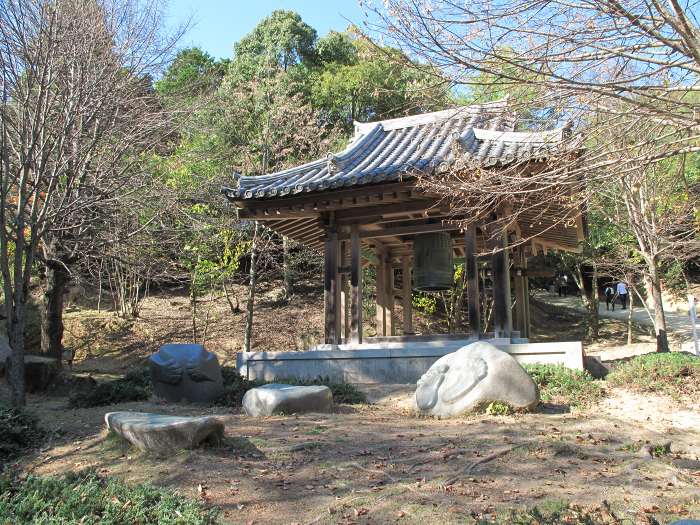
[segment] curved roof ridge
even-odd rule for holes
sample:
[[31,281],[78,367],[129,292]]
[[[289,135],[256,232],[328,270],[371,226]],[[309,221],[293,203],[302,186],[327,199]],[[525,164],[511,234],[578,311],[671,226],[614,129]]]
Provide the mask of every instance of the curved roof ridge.
[[465,105],[433,112],[401,117],[366,123],[354,121],[355,135],[360,135],[368,132],[371,127],[380,123],[385,131],[442,121],[458,118],[466,114],[487,110],[503,110],[507,107],[508,101],[508,97],[495,101],[487,102],[476,104]]

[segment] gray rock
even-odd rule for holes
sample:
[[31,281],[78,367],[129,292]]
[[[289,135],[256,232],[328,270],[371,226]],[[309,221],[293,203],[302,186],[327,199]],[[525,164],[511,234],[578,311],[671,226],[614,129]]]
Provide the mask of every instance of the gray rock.
[[668,525],[700,525],[700,520],[696,520],[692,519],[691,520],[687,520],[683,520],[675,521]]
[[254,388],[245,393],[242,403],[245,413],[251,416],[267,416],[280,413],[285,414],[308,412],[331,412],[333,404],[332,391],[326,386],[298,386],[283,384],[270,384]]
[[193,448],[199,445],[204,441],[217,442],[223,438],[224,430],[224,424],[215,417],[180,417],[149,413],[131,412],[111,412],[104,415],[107,428],[140,449],[161,454],[171,453],[180,449]]
[[155,395],[171,402],[177,402],[181,401],[203,403],[212,402],[222,395],[224,391],[221,369],[216,355],[207,351],[201,344],[166,344],[161,347],[158,352],[149,357],[149,363],[152,382]]
[[532,379],[518,363],[507,353],[486,342],[480,341],[466,346],[437,360],[418,381],[415,398],[418,409],[423,413],[445,417],[454,416],[471,411],[482,404],[495,401],[506,403],[516,409],[532,409],[539,403],[538,388]]

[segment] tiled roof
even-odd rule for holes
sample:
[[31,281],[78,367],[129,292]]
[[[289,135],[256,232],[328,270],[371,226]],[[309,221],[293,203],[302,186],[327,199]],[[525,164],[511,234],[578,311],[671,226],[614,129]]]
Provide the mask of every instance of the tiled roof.
[[566,128],[543,132],[514,132],[515,120],[506,113],[506,100],[484,104],[460,107],[448,110],[370,123],[356,123],[354,137],[344,151],[303,165],[271,174],[258,176],[235,176],[237,188],[223,188],[224,195],[233,200],[281,197],[331,189],[399,180],[417,172],[427,173],[444,168],[459,158],[487,167],[548,157],[561,146]]

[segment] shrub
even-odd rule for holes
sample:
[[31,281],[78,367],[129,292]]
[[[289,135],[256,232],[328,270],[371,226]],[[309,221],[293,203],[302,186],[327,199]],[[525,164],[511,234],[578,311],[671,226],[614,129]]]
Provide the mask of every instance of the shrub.
[[281,383],[308,386],[309,385],[323,385],[329,387],[333,395],[333,399],[335,403],[344,404],[353,404],[366,403],[366,397],[364,393],[357,389],[357,387],[348,383],[334,383],[327,377],[320,377],[313,380],[306,380],[293,378],[277,380],[274,382]]
[[498,415],[511,415],[514,411],[512,407],[506,403],[495,401],[489,403],[485,406],[484,411],[486,414],[495,416]]
[[240,375],[235,367],[222,367],[222,373],[224,388],[224,393],[212,404],[224,406],[241,406],[243,395],[250,389],[260,385],[261,383],[250,381]]
[[62,478],[30,476],[23,480],[6,477],[0,481],[0,523],[13,523],[31,525],[55,525],[71,523],[92,524],[106,524],[137,523],[141,525],[159,524],[182,525],[213,525],[217,523],[216,514],[212,511],[204,509],[198,504],[169,492],[146,485],[128,485],[115,479],[104,479],[91,472],[70,473]]
[[0,404],[0,464],[5,461],[16,457],[28,450],[38,445],[43,441],[45,434],[43,430],[39,427],[37,418],[24,409],[5,406]]
[[653,353],[639,356],[618,365],[609,373],[606,379],[612,384],[619,386],[624,386],[642,392],[662,392],[673,396],[686,395],[695,395],[700,393],[700,359],[692,354],[679,352],[671,353]]
[[[529,509],[524,510],[510,509],[499,514],[495,520],[480,520],[477,525],[483,525],[495,523],[499,525],[529,525],[533,524],[546,525],[605,525],[622,522],[617,519],[611,520],[611,513],[608,505],[604,502],[602,507],[589,509],[562,501],[551,501]],[[655,520],[648,523],[656,523]],[[652,520],[654,516],[649,516]]]
[[546,402],[550,401],[559,402],[576,407],[589,405],[598,401],[603,396],[603,390],[598,382],[586,371],[574,370],[561,365],[530,364],[524,367],[537,385],[540,391],[541,399]]
[[72,408],[85,408],[109,405],[126,402],[147,400],[151,393],[150,376],[147,369],[143,369],[130,372],[122,378],[115,380],[97,384],[95,387],[87,391],[73,392],[69,398],[69,403]]
[[[264,382],[248,380],[240,375],[235,367],[222,367],[222,371],[225,393],[213,403],[216,405],[233,406],[240,406],[245,393],[252,388],[264,385]],[[313,385],[323,385],[327,386],[331,389],[335,403],[346,404],[354,404],[366,402],[366,396],[352,384],[331,382],[328,377],[322,378],[320,377],[313,380],[306,380],[295,378],[275,379],[275,383],[291,384],[304,386]]]

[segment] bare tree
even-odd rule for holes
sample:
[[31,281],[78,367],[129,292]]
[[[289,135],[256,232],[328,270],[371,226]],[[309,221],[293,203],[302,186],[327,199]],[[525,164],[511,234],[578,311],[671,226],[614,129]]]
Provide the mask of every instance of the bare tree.
[[117,204],[119,196],[134,190],[132,176],[140,155],[156,145],[165,126],[149,85],[151,77],[160,70],[176,38],[164,38],[161,32],[161,6],[158,0],[3,0],[0,12],[0,60],[2,104],[0,111],[2,126],[0,185],[0,260],[11,355],[8,368],[13,404],[24,405],[24,328],[32,265],[39,256],[48,266],[51,291],[45,299],[54,320],[47,320],[47,331],[55,332],[46,342],[47,347],[60,351],[60,304],[72,257],[85,247],[78,241],[94,237],[101,211]]
[[694,197],[686,185],[684,204],[669,196],[665,162],[700,150],[700,118],[697,80],[700,69],[700,32],[694,2],[659,2],[655,0],[514,0],[498,3],[482,0],[472,2],[387,0],[382,8],[373,9],[381,22],[375,27],[403,51],[422,60],[459,85],[482,97],[511,92],[519,95],[509,101],[508,111],[520,116],[521,128],[530,131],[560,126],[568,120],[568,131],[559,136],[543,134],[541,144],[554,143],[558,152],[534,152],[530,160],[496,172],[482,165],[471,165],[467,156],[445,170],[444,177],[425,178],[425,184],[448,197],[460,212],[478,218],[480,209],[508,208],[508,220],[537,213],[534,222],[546,217],[567,225],[600,191],[611,195],[604,212],[627,225],[643,259],[653,299],[658,350],[668,350],[658,265],[665,257],[682,258],[698,252],[700,233],[692,220]]

